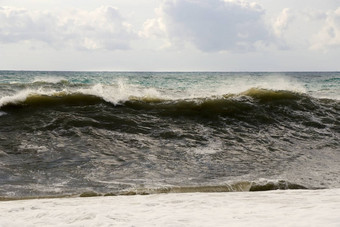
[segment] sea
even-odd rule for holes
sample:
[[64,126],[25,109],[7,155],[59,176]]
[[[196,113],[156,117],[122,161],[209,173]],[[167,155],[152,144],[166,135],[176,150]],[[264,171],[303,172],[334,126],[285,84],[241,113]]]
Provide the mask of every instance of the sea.
[[340,72],[100,72],[0,71],[0,200],[100,196],[144,195],[182,193],[234,192],[275,190],[280,189],[331,190],[340,188]]

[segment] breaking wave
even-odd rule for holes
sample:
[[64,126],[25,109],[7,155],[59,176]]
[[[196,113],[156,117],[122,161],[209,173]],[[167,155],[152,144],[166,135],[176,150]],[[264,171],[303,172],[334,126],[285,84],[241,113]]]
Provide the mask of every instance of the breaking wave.
[[[4,183],[0,190],[0,196],[4,199],[74,196],[121,195],[198,192],[254,191],[282,189],[324,188],[339,187],[338,166],[339,160],[340,104],[336,81],[324,88],[318,77],[309,83],[311,77],[307,74],[296,83],[287,78],[281,80],[258,76],[226,75],[211,74],[207,75],[157,74],[127,74],[115,76],[79,73],[79,75],[64,73],[56,74],[56,78],[46,73],[32,73],[31,77],[24,74],[14,78],[10,75],[2,78],[0,82],[0,157],[0,178]],[[251,181],[255,179],[287,179],[284,181]]]
[[59,91],[29,90],[23,90],[17,93],[17,94],[5,96],[0,99],[0,108],[3,108],[7,106],[47,106],[60,104],[69,105],[83,105],[96,104],[104,102],[110,103],[116,105],[135,105],[140,107],[142,105],[158,105],[159,107],[170,108],[173,106],[179,108],[195,108],[217,108],[222,107],[229,103],[243,101],[255,101],[261,103],[279,102],[299,100],[308,100],[312,102],[317,99],[301,93],[283,90],[273,90],[256,88],[252,88],[237,94],[226,94],[218,96],[191,98],[178,98],[168,97],[155,92],[152,94],[148,93],[132,94],[108,94],[100,87],[95,87],[90,89],[66,90]]
[[[159,95],[118,95],[118,97],[110,96],[105,95],[103,91],[94,93],[94,89],[85,89],[72,91],[36,91],[26,90],[11,96],[6,96],[0,99],[0,110],[7,112],[6,110],[20,108],[57,108],[60,106],[89,106],[101,104],[111,106],[111,108],[120,107],[146,111],[152,111],[158,114],[172,116],[200,116],[204,117],[225,116],[233,116],[237,117],[245,114],[266,121],[275,121],[275,118],[280,116],[272,114],[275,113],[283,116],[292,116],[292,112],[313,113],[323,118],[327,117],[324,112],[332,115],[333,121],[337,121],[337,113],[340,109],[339,105],[340,101],[328,99],[320,99],[314,98],[306,94],[280,90],[279,91],[255,88],[236,94],[227,94],[220,96],[215,96],[198,98],[176,99],[168,99]],[[311,114],[304,114],[305,117]]]

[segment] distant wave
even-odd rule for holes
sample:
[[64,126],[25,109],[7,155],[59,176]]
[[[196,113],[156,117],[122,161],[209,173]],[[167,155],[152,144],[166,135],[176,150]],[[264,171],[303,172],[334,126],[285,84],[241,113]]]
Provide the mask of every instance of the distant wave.
[[62,77],[55,77],[51,76],[48,76],[44,77],[35,77],[33,81],[33,84],[42,84],[40,85],[49,84],[56,84],[60,83],[64,84],[68,84],[69,82],[66,78]]

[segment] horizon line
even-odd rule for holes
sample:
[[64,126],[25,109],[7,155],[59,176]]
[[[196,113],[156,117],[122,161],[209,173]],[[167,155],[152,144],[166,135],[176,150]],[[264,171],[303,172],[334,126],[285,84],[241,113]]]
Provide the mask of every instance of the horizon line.
[[173,70],[43,70],[23,69],[0,69],[0,72],[33,72],[111,72],[142,73],[199,73],[203,72],[210,73],[256,73],[254,72],[263,73],[288,73],[319,72],[340,72],[340,70],[288,70],[284,71],[278,70],[267,70],[269,71],[261,70],[230,70],[232,71],[218,70],[215,71],[211,70],[177,70],[179,71]]

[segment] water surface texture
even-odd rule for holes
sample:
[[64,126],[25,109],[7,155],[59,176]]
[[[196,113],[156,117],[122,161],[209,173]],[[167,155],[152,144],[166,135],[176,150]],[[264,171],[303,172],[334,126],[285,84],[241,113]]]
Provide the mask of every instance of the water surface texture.
[[262,73],[226,73],[194,72],[190,73],[142,72],[46,72],[0,71],[0,198],[11,198],[59,196],[93,193],[103,194],[188,192],[201,191],[228,191],[261,190],[280,188],[340,188],[340,72]]

